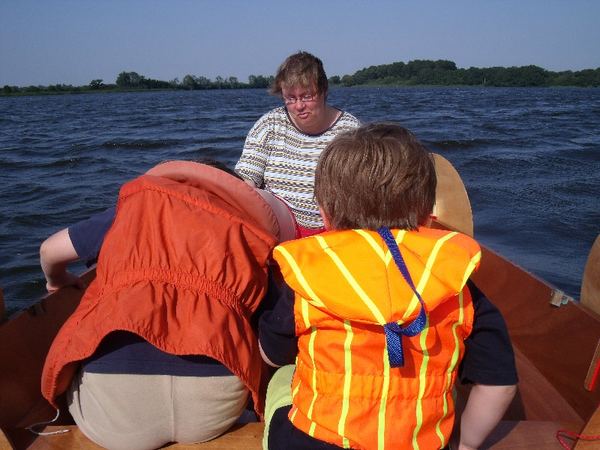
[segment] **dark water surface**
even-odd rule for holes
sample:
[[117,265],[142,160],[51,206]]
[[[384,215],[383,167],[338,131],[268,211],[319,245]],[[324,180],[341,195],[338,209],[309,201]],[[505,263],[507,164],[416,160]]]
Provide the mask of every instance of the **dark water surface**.
[[[395,120],[414,131],[429,147],[451,161],[463,177],[472,202],[477,239],[577,298],[588,252],[600,229],[600,89],[502,88],[349,88],[332,90],[329,103],[350,111],[362,121]],[[156,92],[24,97],[0,97],[0,282],[10,312],[27,306],[44,294],[44,282],[38,259],[39,245],[47,236],[114,203],[120,185],[163,160],[212,157],[233,165],[238,159],[247,132],[258,117],[279,102],[262,90],[236,90],[228,91]]]

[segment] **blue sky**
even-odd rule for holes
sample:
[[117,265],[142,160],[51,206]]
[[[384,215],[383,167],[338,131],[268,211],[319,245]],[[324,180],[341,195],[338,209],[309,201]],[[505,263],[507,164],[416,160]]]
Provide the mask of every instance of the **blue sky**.
[[408,1],[306,0],[298,2],[279,0],[230,1],[176,0],[0,0],[0,85],[46,85],[59,83],[84,85],[97,78],[113,83],[120,71],[135,71],[147,77],[163,80],[181,79],[187,74],[216,78],[234,76],[245,82],[250,74],[271,76],[285,56],[300,49],[309,51],[322,58],[328,76],[350,74],[367,66],[416,59],[448,59],[463,67],[519,66],[533,64],[552,70],[577,70],[600,67],[600,0],[502,0]]

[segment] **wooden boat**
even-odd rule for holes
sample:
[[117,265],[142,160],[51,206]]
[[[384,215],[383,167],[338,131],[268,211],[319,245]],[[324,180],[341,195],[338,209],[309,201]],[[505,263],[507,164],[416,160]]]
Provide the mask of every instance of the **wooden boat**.
[[[600,288],[600,235],[591,250],[583,277],[580,303],[575,302],[559,290],[516,265],[484,246],[481,268],[473,278],[479,287],[500,309],[506,320],[515,350],[520,381],[518,393],[502,421],[485,443],[484,448],[503,449],[561,449],[556,433],[563,429],[579,434],[600,435],[600,389],[596,388],[600,370]],[[53,338],[64,321],[78,304],[83,291],[72,288],[63,288],[0,325],[0,362],[0,448],[31,449],[93,449],[100,448],[90,441],[67,419],[44,428],[44,432],[69,431],[65,433],[41,436],[26,430],[30,424],[52,420],[55,412],[40,395],[40,376],[44,360]],[[473,235],[471,207],[462,181],[450,163],[436,155],[436,167],[438,174],[438,189],[435,214],[439,217],[433,226],[458,230]],[[173,444],[167,448],[182,449],[260,449],[263,430],[262,423],[237,424],[224,435],[210,442],[192,445]],[[575,439],[568,442],[578,450],[600,448],[600,440],[590,441]],[[458,408],[465,397],[464,389],[459,389]],[[93,270],[82,276],[88,283],[94,276]]]

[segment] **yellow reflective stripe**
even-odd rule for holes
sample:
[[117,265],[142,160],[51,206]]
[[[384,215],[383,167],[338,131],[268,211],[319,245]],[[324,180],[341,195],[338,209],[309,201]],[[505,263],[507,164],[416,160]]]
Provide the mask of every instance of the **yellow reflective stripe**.
[[386,413],[390,379],[390,368],[388,351],[386,346],[383,352],[383,378],[382,395],[380,403],[378,418],[378,450],[385,450],[385,441]]
[[[457,234],[457,232],[452,232],[437,241],[427,261],[421,278],[416,286],[416,289],[421,295],[431,275],[431,270],[444,243]],[[408,307],[402,318],[402,323],[414,313],[415,308],[419,305],[418,295],[414,294]]]
[[292,401],[293,401],[298,392],[300,388],[300,386],[302,382],[300,379],[298,383],[296,386],[292,391]]
[[[299,390],[302,383],[302,381],[298,376],[298,382],[296,386],[292,391],[292,405],[294,402],[295,397]],[[294,363],[296,366],[297,368],[298,364],[298,356],[297,354]],[[292,417],[292,420],[294,416],[295,418],[295,410]],[[293,381],[296,377],[294,376],[292,380]]]
[[[367,231],[358,229],[354,231],[363,237],[367,242],[371,246],[375,252],[384,262],[386,266],[389,265],[390,261],[392,260],[392,256],[389,250],[384,251],[380,244],[376,241],[374,237],[369,233]],[[395,238],[397,244],[400,244],[404,238],[406,234],[406,230],[399,230],[397,235]]]
[[[301,309],[303,322],[307,328],[310,327],[311,331],[309,340],[308,351],[311,362],[312,370],[311,388],[313,392],[313,397],[306,417],[312,422],[309,435],[313,436],[315,423],[312,420],[312,412],[317,398],[316,383],[315,353],[314,349],[317,330],[315,326],[311,326],[310,322],[308,306],[309,302],[307,299],[301,298]],[[291,419],[295,419],[295,412]]]
[[345,424],[349,409],[350,389],[351,385],[352,373],[351,343],[353,338],[353,331],[349,320],[344,320],[344,328],[346,332],[346,337],[344,343],[344,363],[345,371],[343,393],[341,416],[338,425],[338,435],[342,437],[343,447],[348,448],[350,447],[349,442],[345,434]]
[[386,253],[382,247],[381,247],[370,233],[362,229],[356,229],[355,232],[364,238],[367,242],[373,249],[378,256],[384,261],[386,257]]
[[309,343],[309,355],[311,360],[312,366],[312,373],[311,386],[313,393],[313,397],[307,413],[307,417],[312,423],[309,432],[310,437],[314,436],[314,430],[315,424],[312,420],[312,415],[314,406],[317,398],[316,381],[316,377],[315,356],[314,347],[317,331],[316,327],[312,325],[312,328]]
[[445,437],[440,428],[442,420],[447,416],[448,412],[447,394],[452,388],[451,382],[453,373],[457,365],[460,349],[459,341],[456,330],[458,327],[464,323],[464,298],[462,290],[458,295],[459,305],[459,316],[457,321],[453,324],[452,333],[454,340],[454,350],[450,362],[446,376],[446,392],[443,397],[443,413],[436,425],[436,433],[440,439],[441,445],[439,446],[444,447],[446,444]]
[[462,286],[464,286],[477,265],[480,261],[481,257],[481,251],[478,252],[478,253],[474,255],[472,259],[470,261],[465,271],[462,282]]
[[413,449],[418,450],[419,447],[417,438],[423,424],[423,409],[422,400],[425,392],[427,381],[427,370],[429,359],[429,355],[426,343],[429,327],[429,317],[427,316],[425,327],[421,333],[420,336],[419,342],[423,356],[422,362],[419,373],[419,390],[416,402],[416,407],[415,411],[416,415],[416,425],[413,434]]
[[291,415],[290,420],[292,423],[294,422],[296,415],[298,411],[298,409],[297,407],[293,407],[292,409],[293,411]]
[[302,297],[300,297],[302,318],[304,325],[307,329],[311,326],[309,316],[309,309],[308,311],[309,302],[308,300]]
[[359,297],[371,312],[380,325],[385,325],[386,321],[383,315],[374,303],[358,283],[336,253],[332,249],[328,247],[325,239],[321,236],[316,236],[316,238],[323,250],[327,253]]
[[[294,400],[296,396],[300,389],[300,385],[302,384],[302,380],[298,377],[298,382],[296,386],[292,391],[292,407],[291,411],[292,413],[290,417],[290,421],[293,422],[296,416],[298,409],[294,404]],[[298,357],[297,355],[295,362],[296,366],[298,365]]]
[[[300,296],[302,319],[307,329],[310,325],[308,307],[308,301]],[[292,404],[294,404],[294,400],[296,396],[300,389],[302,383],[302,379],[298,377],[298,383],[292,392]],[[290,419],[293,423],[299,408],[293,408]],[[311,360],[313,361],[313,368],[314,366],[314,352],[311,356]],[[296,356],[296,367],[298,364],[298,356]]]
[[300,268],[291,254],[283,247],[279,246],[274,249],[277,251],[285,258],[302,288],[303,288],[310,298],[309,301],[319,307],[324,307],[324,304],[312,289],[307,281],[304,276]]

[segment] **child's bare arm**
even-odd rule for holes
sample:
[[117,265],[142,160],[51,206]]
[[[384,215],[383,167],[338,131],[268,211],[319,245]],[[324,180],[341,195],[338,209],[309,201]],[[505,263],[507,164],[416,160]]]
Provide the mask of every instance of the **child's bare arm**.
[[475,384],[472,388],[464,411],[461,418],[459,450],[471,450],[479,448],[489,434],[495,427],[501,419],[514,396],[516,392],[516,385],[502,386],[496,386]]
[[69,236],[68,230],[66,228],[52,235],[43,242],[40,247],[40,263],[47,282],[46,287],[50,293],[64,286],[75,286],[83,289],[84,284],[80,278],[73,274],[67,271],[67,265],[71,262],[78,260],[79,257],[73,245]]

